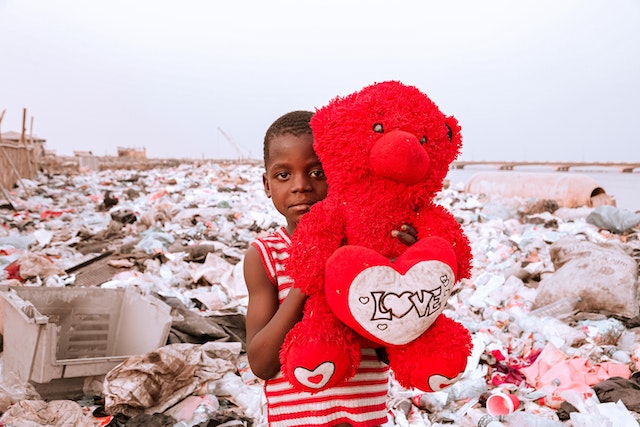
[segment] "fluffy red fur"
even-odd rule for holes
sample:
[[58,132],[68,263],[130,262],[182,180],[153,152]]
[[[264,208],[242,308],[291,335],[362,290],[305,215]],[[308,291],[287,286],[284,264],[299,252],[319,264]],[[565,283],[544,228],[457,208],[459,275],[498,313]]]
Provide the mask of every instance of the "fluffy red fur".
[[[444,115],[428,96],[415,87],[392,81],[370,85],[351,95],[335,98],[313,116],[311,123],[314,134],[314,147],[324,167],[329,187],[327,198],[317,204],[303,217],[294,234],[287,270],[297,286],[308,295],[303,318],[287,336],[281,352],[284,375],[298,389],[314,392],[329,387],[352,376],[359,361],[360,348],[366,341],[335,317],[335,308],[328,306],[325,295],[325,269],[328,258],[341,246],[354,245],[371,249],[393,261],[409,248],[391,236],[391,230],[398,230],[402,224],[411,224],[418,232],[418,241],[434,236],[442,238],[450,244],[455,256],[453,270],[454,282],[470,277],[471,255],[469,242],[452,214],[434,202],[435,195],[441,190],[451,162],[458,156],[462,142],[459,125],[454,117]],[[427,391],[444,387],[464,370],[471,347],[470,333],[458,323],[440,314],[417,339],[405,344],[375,344],[387,347],[391,368],[401,385]],[[332,363],[331,378],[323,378],[321,388],[306,380],[301,383],[294,373],[296,369],[313,372],[319,365]],[[409,292],[393,295],[399,299]]]

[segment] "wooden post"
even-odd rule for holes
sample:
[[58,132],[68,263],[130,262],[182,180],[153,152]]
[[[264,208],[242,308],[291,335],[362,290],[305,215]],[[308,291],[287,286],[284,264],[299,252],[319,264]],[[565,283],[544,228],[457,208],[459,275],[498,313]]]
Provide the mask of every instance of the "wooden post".
[[32,143],[33,143],[33,116],[31,116],[30,124],[29,135],[29,142]]
[[2,141],[2,137],[1,126],[4,115],[6,111],[6,109],[3,109],[2,113],[0,115],[0,144]]
[[24,144],[25,142],[26,122],[26,108],[23,108],[23,112],[22,129],[20,141],[20,145]]
[[36,159],[36,154],[39,151],[36,149],[36,145],[35,141],[33,137],[33,126],[34,118],[35,117],[31,116],[30,122],[29,139],[28,137],[29,146],[29,150],[28,152],[29,156],[28,161],[31,169],[31,173],[35,176],[38,171],[38,165],[39,159]]

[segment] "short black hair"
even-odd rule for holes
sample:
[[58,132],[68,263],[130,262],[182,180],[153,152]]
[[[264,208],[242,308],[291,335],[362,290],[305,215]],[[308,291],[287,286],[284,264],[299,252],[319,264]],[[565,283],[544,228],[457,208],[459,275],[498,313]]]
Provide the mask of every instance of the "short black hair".
[[296,136],[307,135],[311,135],[312,131],[309,123],[314,113],[310,111],[300,110],[292,111],[281,116],[272,123],[265,133],[263,148],[263,156],[265,168],[266,168],[269,158],[269,150],[271,141],[276,137],[288,134]]

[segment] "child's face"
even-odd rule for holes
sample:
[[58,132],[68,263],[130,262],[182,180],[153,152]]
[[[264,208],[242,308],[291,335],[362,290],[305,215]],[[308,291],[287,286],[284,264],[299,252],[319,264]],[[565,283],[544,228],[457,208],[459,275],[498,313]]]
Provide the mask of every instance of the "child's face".
[[288,232],[293,233],[302,215],[309,211],[310,207],[317,202],[323,200],[327,194],[327,184],[322,166],[312,147],[313,139],[311,135],[296,136],[289,134],[277,136],[271,140],[269,147],[269,159],[263,179],[264,188],[267,196],[271,198],[275,207],[286,219]]

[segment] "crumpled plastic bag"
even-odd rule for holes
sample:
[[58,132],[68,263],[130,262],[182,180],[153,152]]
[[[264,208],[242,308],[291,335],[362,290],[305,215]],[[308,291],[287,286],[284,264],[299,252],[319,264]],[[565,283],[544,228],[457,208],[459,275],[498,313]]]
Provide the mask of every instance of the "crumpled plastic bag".
[[244,281],[243,270],[243,259],[235,266],[218,255],[210,252],[206,257],[204,264],[193,263],[189,266],[191,277],[195,284],[203,279],[211,285],[211,287],[201,287],[188,292],[187,293],[191,299],[196,299],[203,303],[210,310],[236,310],[241,306],[246,306],[248,298],[247,288]]
[[64,269],[56,263],[49,257],[34,253],[24,253],[15,263],[17,268],[14,279],[28,279],[38,277],[45,279],[57,275],[64,275],[65,273]]
[[586,218],[586,222],[608,230],[614,233],[620,234],[640,224],[640,215],[625,209],[622,209],[606,205],[595,208]]
[[105,377],[103,385],[103,394],[105,398],[105,412],[114,415],[120,413],[131,417],[143,413],[163,412],[168,408],[195,392],[205,383],[222,378],[226,373],[237,371],[236,363],[241,347],[241,343],[230,343],[210,342],[202,345],[183,343],[167,345],[149,353],[130,357],[112,369]]
[[244,351],[246,339],[246,320],[244,315],[240,314],[233,314],[221,316],[203,316],[187,307],[181,300],[175,297],[159,297],[172,307],[172,312],[180,317],[173,320],[167,343],[169,344],[180,343],[190,343],[203,344],[210,341],[235,342],[241,342]]
[[69,426],[80,427],[97,427],[101,425],[103,421],[95,419],[90,413],[85,413],[82,408],[77,402],[68,400],[54,400],[50,402],[46,402],[43,400],[22,400],[9,408],[0,418],[0,424],[8,426],[33,427],[65,427]]
[[578,412],[570,412],[570,419],[571,425],[578,427],[600,427],[604,426],[627,427],[637,427],[638,423],[633,416],[627,409],[622,401],[601,403],[598,401],[597,397],[593,396],[587,399],[582,399],[578,395],[570,393],[566,395],[568,402],[578,409]]
[[161,230],[154,229],[152,228],[139,234],[144,237],[134,246],[138,249],[144,250],[148,254],[161,253],[167,251],[168,248],[176,239],[170,234]]
[[549,253],[556,272],[545,277],[540,283],[534,304],[534,308],[547,305],[562,298],[581,298],[576,307],[579,311],[610,314],[630,318],[640,315],[638,300],[638,270],[636,261],[622,249],[620,245],[613,242],[596,244],[588,241],[583,241],[573,237],[565,236],[550,246]]
[[207,394],[198,396],[193,395],[186,398],[172,407],[166,410],[164,414],[170,416],[179,422],[183,422],[183,425],[195,426],[200,425],[209,420],[210,416],[216,413],[221,405],[215,395]]
[[[31,383],[22,381],[15,372],[8,372],[0,367],[0,414],[4,413],[12,405],[23,400],[41,400],[41,397],[37,391]],[[4,326],[0,327],[0,332]]]
[[213,381],[206,384],[207,391],[217,396],[223,397],[231,401],[243,410],[244,414],[256,420],[260,418],[262,413],[262,402],[263,392],[261,387],[253,387],[244,383],[241,377],[232,373],[226,373],[222,379]]

